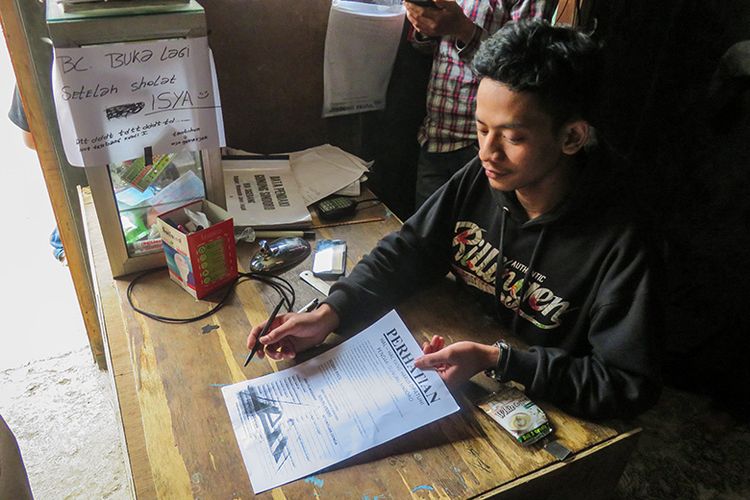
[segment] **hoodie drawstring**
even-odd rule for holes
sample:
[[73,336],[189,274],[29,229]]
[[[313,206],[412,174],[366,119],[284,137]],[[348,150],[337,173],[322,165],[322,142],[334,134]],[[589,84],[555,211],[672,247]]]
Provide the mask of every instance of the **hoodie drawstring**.
[[504,240],[506,221],[509,211],[507,207],[503,207],[501,220],[500,235],[498,247],[498,252],[495,277],[495,288],[496,306],[498,314],[500,313],[501,301],[501,281],[503,276],[504,266]]
[[[522,301],[526,290],[528,286],[528,281],[531,276],[533,267],[546,230],[546,225],[542,227],[536,242],[519,291],[517,295],[518,300],[511,326],[511,333],[515,336],[517,332],[517,322],[520,315]],[[503,207],[503,212],[501,220],[501,224],[497,263],[496,267],[495,284],[496,307],[499,309],[501,305],[502,280],[504,268],[504,241],[506,221],[509,211],[507,207]]]

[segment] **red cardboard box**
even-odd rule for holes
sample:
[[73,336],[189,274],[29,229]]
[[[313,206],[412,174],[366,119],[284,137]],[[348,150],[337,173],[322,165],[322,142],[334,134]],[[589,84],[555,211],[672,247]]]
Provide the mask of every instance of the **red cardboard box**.
[[[232,218],[225,210],[206,200],[199,200],[159,215],[156,222],[162,239],[162,243],[171,279],[196,298],[200,299],[230,283],[237,277],[237,259]],[[192,232],[185,232],[184,228],[190,219],[185,212],[185,208],[198,212],[203,212],[209,220],[211,226]]]

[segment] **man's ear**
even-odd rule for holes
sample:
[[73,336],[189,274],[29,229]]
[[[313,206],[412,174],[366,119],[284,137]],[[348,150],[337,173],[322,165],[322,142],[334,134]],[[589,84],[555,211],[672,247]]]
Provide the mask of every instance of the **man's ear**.
[[563,127],[563,135],[562,153],[569,155],[574,155],[586,145],[589,139],[590,133],[590,124],[586,121],[580,119],[566,123]]

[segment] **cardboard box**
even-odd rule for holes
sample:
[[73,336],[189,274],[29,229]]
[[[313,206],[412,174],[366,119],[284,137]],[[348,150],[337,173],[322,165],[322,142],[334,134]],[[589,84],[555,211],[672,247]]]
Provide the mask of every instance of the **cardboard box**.
[[[162,238],[162,244],[171,279],[196,298],[200,299],[232,282],[237,276],[237,260],[232,218],[225,210],[206,200],[199,200],[162,214],[158,216],[156,223]],[[185,226],[189,220],[184,208],[205,213],[212,224],[208,228],[186,233],[175,226]]]

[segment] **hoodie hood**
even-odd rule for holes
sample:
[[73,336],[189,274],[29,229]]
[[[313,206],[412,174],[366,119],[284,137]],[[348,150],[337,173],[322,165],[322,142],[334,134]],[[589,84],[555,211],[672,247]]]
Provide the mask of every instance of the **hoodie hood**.
[[614,193],[615,179],[614,170],[611,165],[611,156],[606,149],[600,146],[590,151],[581,153],[578,163],[575,167],[577,176],[572,183],[571,190],[563,201],[554,208],[531,221],[526,212],[513,191],[502,191],[491,189],[493,199],[498,206],[508,211],[508,215],[524,229],[546,225],[562,219],[567,219],[577,216],[589,216],[604,205],[610,206],[612,199],[622,198],[624,193]]

